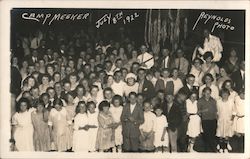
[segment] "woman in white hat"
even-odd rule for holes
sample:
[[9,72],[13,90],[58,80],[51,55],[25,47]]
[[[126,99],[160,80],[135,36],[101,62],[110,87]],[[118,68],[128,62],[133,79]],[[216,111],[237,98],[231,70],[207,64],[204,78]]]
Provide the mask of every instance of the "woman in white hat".
[[138,93],[138,89],[139,85],[137,81],[136,83],[136,78],[137,78],[135,74],[133,73],[128,73],[125,79],[126,84],[124,89],[125,91],[125,96],[128,96],[130,92],[133,92]]

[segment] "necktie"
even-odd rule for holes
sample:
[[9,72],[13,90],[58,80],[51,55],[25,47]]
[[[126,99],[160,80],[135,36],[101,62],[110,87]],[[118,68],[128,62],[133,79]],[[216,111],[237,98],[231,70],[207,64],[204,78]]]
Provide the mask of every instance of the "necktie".
[[181,60],[181,58],[179,58],[178,62],[179,60],[178,65],[178,70],[180,70]]

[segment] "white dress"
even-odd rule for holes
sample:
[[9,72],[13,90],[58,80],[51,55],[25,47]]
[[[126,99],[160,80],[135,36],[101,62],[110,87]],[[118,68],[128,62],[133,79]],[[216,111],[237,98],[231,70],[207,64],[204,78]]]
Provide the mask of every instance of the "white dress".
[[84,126],[88,125],[88,117],[86,113],[82,114],[78,113],[75,117],[74,119],[74,123],[73,142],[73,149],[71,149],[75,152],[88,152],[88,139],[89,141],[88,133],[89,135],[88,131],[84,130],[83,129],[79,130],[80,127],[84,127]]
[[187,113],[190,114],[189,119],[187,133],[188,136],[194,138],[198,136],[201,132],[201,120],[199,115],[197,114],[198,110],[197,104],[197,100],[193,102],[189,99],[187,99],[186,102]]
[[[110,111],[113,117],[114,121],[114,122],[118,123],[121,122],[120,119],[122,112],[123,108],[122,106],[116,107],[113,106],[113,105],[110,107]],[[122,145],[123,141],[122,130],[122,125],[119,125],[115,130],[115,145]]]
[[34,151],[33,140],[33,131],[34,131],[31,118],[31,113],[35,110],[31,108],[31,109],[21,113],[16,112],[13,116],[12,119],[12,125],[15,126],[16,126],[16,130],[14,133],[14,138],[16,142],[15,144],[18,151]]
[[228,99],[228,101],[222,101],[222,99],[220,99],[218,100],[217,101],[218,118],[217,125],[217,129],[216,136],[221,137],[232,137],[234,132],[233,131],[233,120],[231,120],[234,113],[234,103],[233,99]]
[[240,98],[238,95],[235,99],[235,109],[236,117],[233,119],[235,119],[234,122],[234,131],[238,133],[243,133],[245,132],[244,127],[244,125],[245,121],[244,123],[245,117],[244,118],[245,112],[245,100]]
[[89,136],[88,145],[89,145],[88,150],[92,152],[95,151],[96,151],[96,141],[97,135],[98,125],[98,112],[96,112],[92,114],[88,112],[88,122],[89,120],[88,124],[90,125],[94,125],[97,126],[97,128],[90,128],[88,131],[88,138]]
[[163,131],[167,126],[168,128],[168,125],[167,120],[165,115],[162,115],[158,117],[156,115],[154,128],[155,134],[155,136],[154,145],[156,147],[164,146],[168,147],[169,143],[168,135],[167,130],[164,137],[164,141],[161,141],[162,133],[163,135]]

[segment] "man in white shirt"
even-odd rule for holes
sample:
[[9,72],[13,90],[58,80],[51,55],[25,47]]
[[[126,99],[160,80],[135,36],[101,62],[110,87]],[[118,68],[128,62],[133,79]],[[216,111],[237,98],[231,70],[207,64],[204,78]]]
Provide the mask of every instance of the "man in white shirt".
[[137,57],[138,61],[141,65],[141,67],[145,69],[149,69],[154,66],[154,58],[152,54],[151,56],[151,54],[147,52],[147,47],[144,45],[142,45],[140,49],[141,50],[141,54]]
[[124,95],[124,90],[126,83],[122,81],[122,73],[121,71],[117,71],[115,72],[114,73],[114,80],[112,85],[111,86],[112,89],[115,95],[116,94],[122,96]]
[[203,48],[199,47],[198,48],[199,53],[202,55],[209,51],[211,51],[212,52],[214,57],[213,60],[215,62],[221,61],[220,60],[222,56],[221,52],[223,51],[223,47],[219,38],[215,36],[210,34],[210,33],[206,28],[204,31],[204,35],[205,39],[203,44]]

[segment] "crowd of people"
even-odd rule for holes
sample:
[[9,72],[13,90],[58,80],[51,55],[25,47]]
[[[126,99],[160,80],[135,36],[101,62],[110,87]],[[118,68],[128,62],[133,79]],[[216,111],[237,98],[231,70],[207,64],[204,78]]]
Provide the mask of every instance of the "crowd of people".
[[[62,34],[56,34],[50,30],[47,34],[38,30],[32,37],[20,36],[16,39],[16,46],[12,48],[11,67],[12,116],[11,121],[12,130],[10,142],[12,151],[17,151],[102,152],[194,152],[198,151],[207,152],[244,152],[244,121],[245,93],[244,89],[245,69],[244,59],[239,59],[237,49],[233,47],[224,61],[220,61],[223,51],[223,47],[218,38],[212,35],[206,30],[204,34],[204,46],[198,47],[197,54],[193,59],[187,59],[182,48],[175,50],[162,46],[159,53],[155,53],[149,48],[143,44],[137,48],[138,44],[128,39],[121,41],[112,40],[108,41],[103,40],[93,41],[87,33],[83,32],[70,36]],[[233,137],[237,139],[237,146],[233,147],[230,141]],[[199,146],[205,147],[199,151]]]

